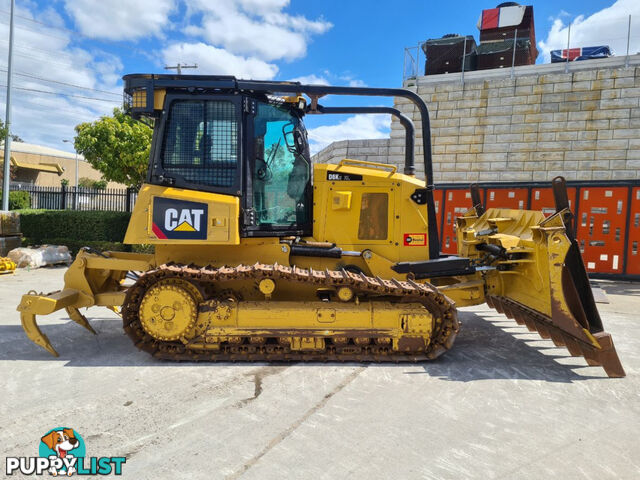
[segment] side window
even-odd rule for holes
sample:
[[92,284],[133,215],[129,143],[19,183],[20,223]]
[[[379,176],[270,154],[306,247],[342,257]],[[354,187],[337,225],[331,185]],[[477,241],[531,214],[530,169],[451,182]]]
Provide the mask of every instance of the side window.
[[162,166],[166,174],[181,176],[188,182],[217,187],[230,187],[234,185],[238,166],[238,125],[235,105],[231,101],[180,101],[172,103],[162,149]]
[[253,145],[255,154],[252,163],[253,206],[256,212],[258,224],[273,227],[287,226],[305,222],[309,206],[305,206],[305,189],[309,180],[309,165],[301,153],[295,150],[293,136],[300,120],[291,114],[288,108],[272,104],[258,103],[257,114],[254,119],[254,132]]
[[363,240],[385,240],[388,235],[388,195],[385,193],[363,193],[362,195],[358,234],[358,239]]

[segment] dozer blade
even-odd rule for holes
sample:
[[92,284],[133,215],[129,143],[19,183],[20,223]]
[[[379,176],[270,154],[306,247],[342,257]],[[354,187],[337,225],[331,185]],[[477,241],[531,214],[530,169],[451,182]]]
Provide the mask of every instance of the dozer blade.
[[543,338],[552,340],[556,346],[565,346],[572,356],[583,356],[589,365],[601,365],[609,377],[624,377],[625,373],[617,354],[610,334],[605,333],[593,296],[587,274],[572,225],[572,215],[569,209],[564,179],[558,176],[553,182],[557,213],[545,219],[542,213],[523,210],[489,209],[479,217],[463,217],[459,223],[462,254],[473,256],[474,250],[479,261],[490,267],[484,274],[487,289],[486,300],[488,305],[532,331],[537,331]]

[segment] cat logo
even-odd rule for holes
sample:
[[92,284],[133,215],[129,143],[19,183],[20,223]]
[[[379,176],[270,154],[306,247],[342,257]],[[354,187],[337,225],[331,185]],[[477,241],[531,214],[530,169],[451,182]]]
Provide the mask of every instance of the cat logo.
[[156,237],[160,239],[207,240],[207,204],[157,197],[155,197],[153,205],[153,219],[152,230]]
[[200,229],[201,218],[204,212],[204,209],[181,209],[179,213],[176,208],[168,208],[165,212],[165,217],[164,226],[165,230],[179,232],[177,231],[190,232],[199,231]]

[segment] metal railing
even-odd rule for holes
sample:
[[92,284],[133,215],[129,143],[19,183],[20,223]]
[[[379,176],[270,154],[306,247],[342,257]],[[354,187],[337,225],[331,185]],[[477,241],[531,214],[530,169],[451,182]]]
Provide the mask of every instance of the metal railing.
[[131,212],[137,198],[138,193],[134,188],[116,189],[100,189],[62,186],[58,187],[50,187],[21,183],[14,183],[10,186],[12,191],[24,191],[30,194],[30,208],[37,209],[49,209],[60,210],[71,209],[88,211],[92,210],[109,211],[122,211]]
[[[611,45],[617,43],[618,48],[612,47],[612,54],[625,58],[625,67],[629,67],[630,56],[640,52],[635,52],[631,47],[640,40],[640,35],[632,35],[632,14],[615,19],[616,29],[622,35],[614,38],[603,38],[596,41],[582,41],[579,34],[577,40],[575,32],[572,38],[572,25],[575,31],[577,24],[569,23],[566,27],[566,44],[556,46],[555,50],[567,50],[567,58],[565,64],[565,74],[571,70],[571,61],[568,51],[573,48],[589,47],[593,44]],[[408,47],[404,47],[403,73],[403,84],[409,80],[425,74],[424,68],[427,60],[438,60],[426,58],[423,48],[427,41]],[[517,36],[517,28],[513,37],[514,42],[510,69],[504,68],[504,70],[509,70],[509,75],[513,78],[515,65],[517,44],[515,40]],[[464,83],[465,67],[465,57],[467,52],[466,41],[462,58],[462,67],[459,73],[461,82]]]

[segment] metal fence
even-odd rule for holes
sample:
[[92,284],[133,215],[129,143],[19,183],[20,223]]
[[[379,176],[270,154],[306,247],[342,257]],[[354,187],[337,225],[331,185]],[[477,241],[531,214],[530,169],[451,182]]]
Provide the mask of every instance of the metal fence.
[[58,210],[71,209],[88,211],[92,210],[109,211],[122,211],[131,212],[137,198],[138,192],[133,188],[119,189],[100,189],[76,187],[54,187],[38,186],[30,184],[18,183],[11,186],[11,191],[24,191],[30,194],[30,207],[36,209],[51,209]]

